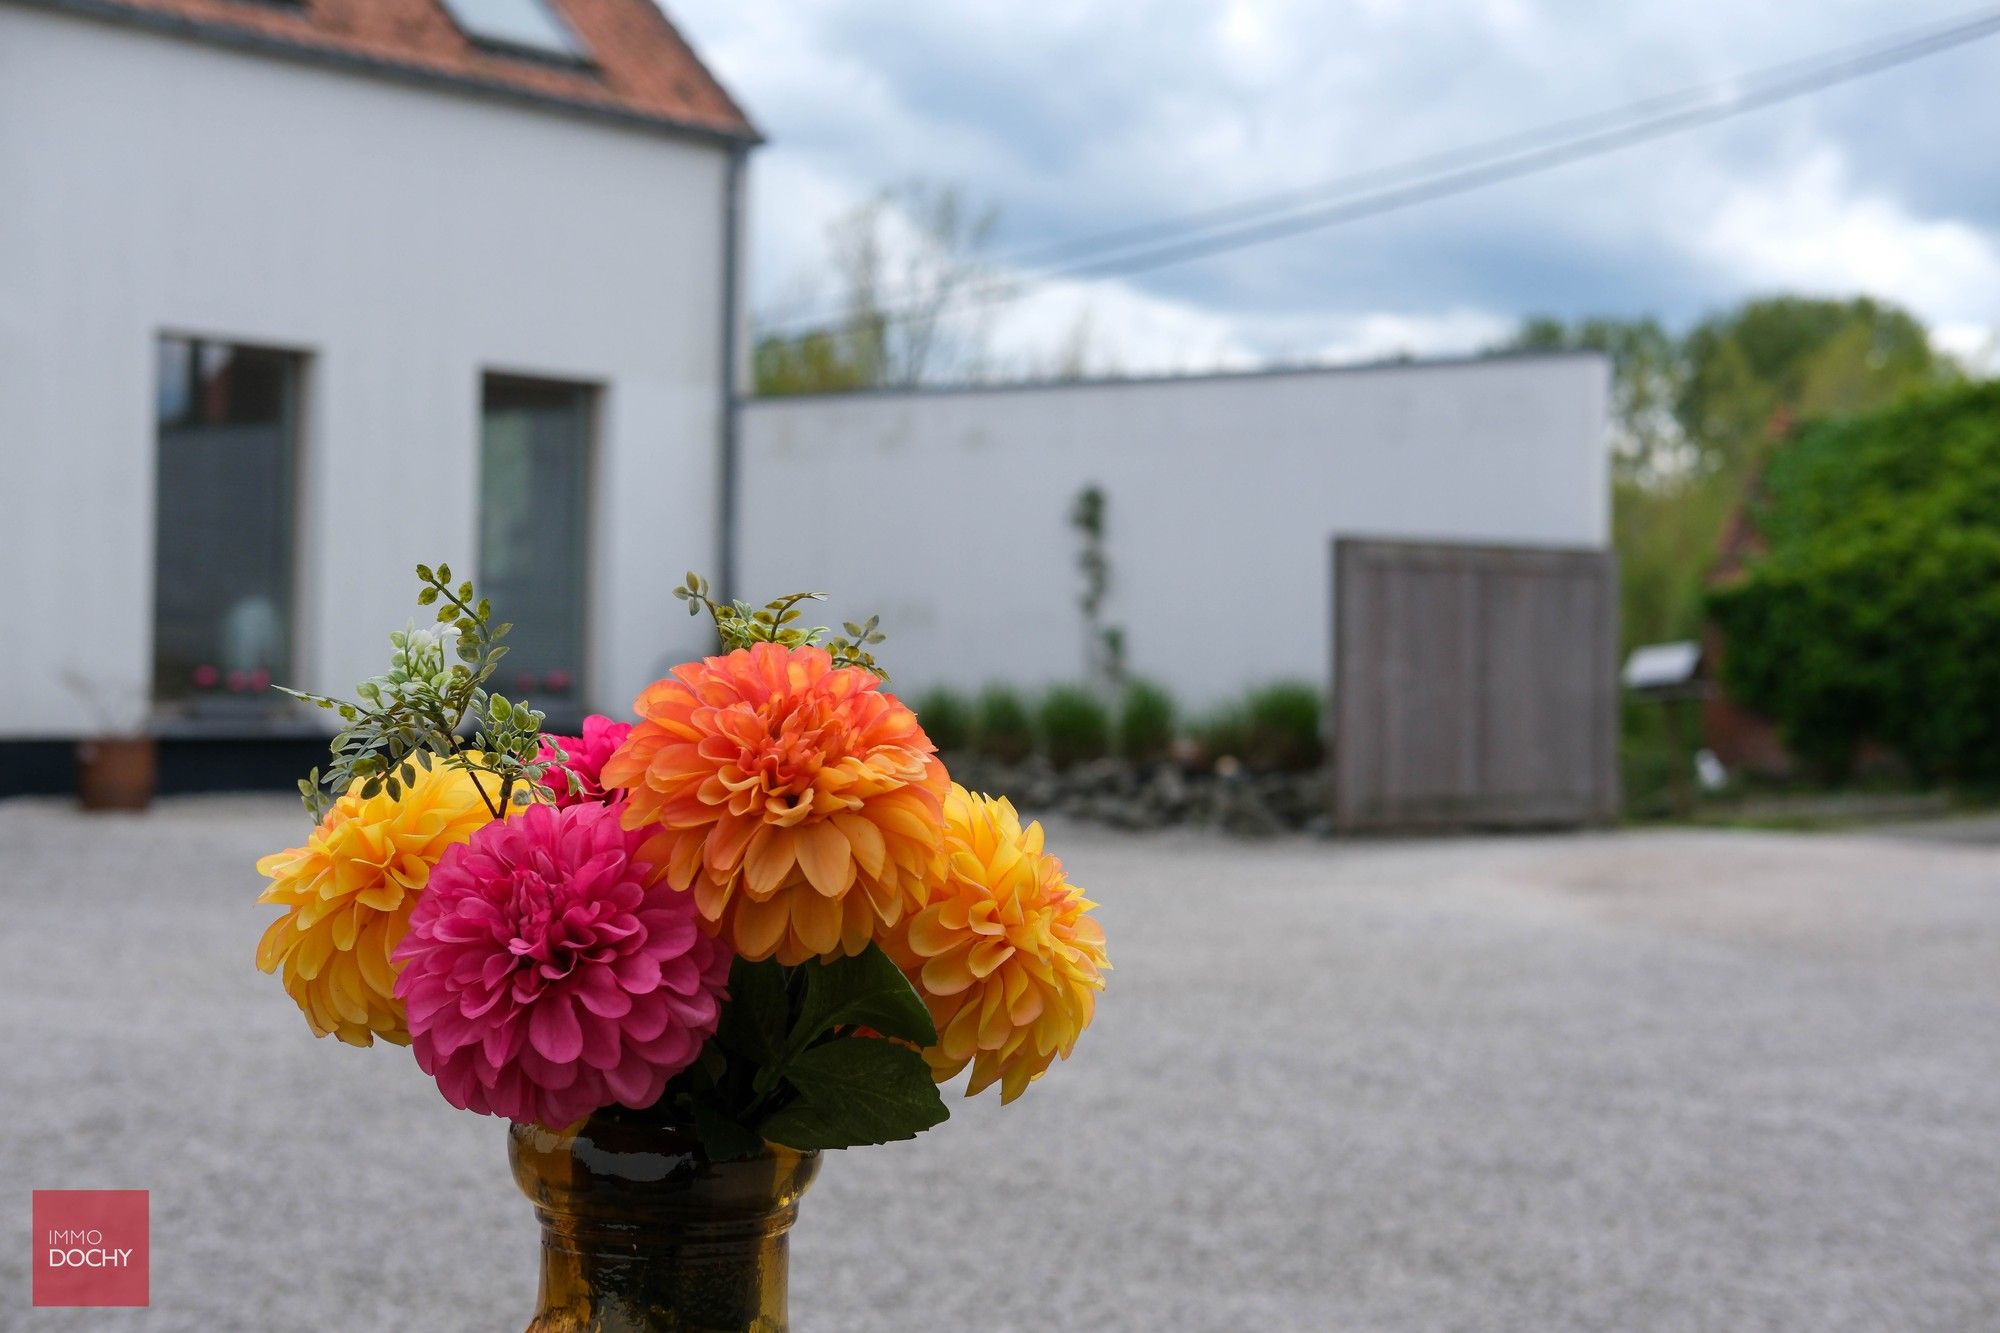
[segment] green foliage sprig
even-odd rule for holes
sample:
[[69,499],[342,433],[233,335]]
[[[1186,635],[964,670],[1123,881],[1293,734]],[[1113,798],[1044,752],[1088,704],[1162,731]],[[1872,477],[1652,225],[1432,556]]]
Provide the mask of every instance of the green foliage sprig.
[[[364,799],[386,791],[393,800],[417,780],[416,761],[443,762],[475,775],[475,785],[496,819],[510,806],[553,797],[542,781],[549,764],[538,759],[544,713],[485,688],[507,649],[502,642],[512,625],[493,622],[491,603],[477,596],[470,580],[453,585],[450,565],[417,565],[419,606],[437,606],[434,627],[419,629],[414,623],[389,635],[392,649],[389,671],[359,683],[353,701],[278,686],[283,693],[337,714],[345,725],[331,743],[332,759],[324,775],[317,767],[298,785],[307,811],[318,821],[358,781]],[[567,774],[573,792],[578,779]]]
[[708,581],[690,570],[684,583],[673,590],[675,598],[687,604],[690,617],[705,609],[710,613],[724,651],[733,651],[760,642],[775,642],[787,647],[818,646],[827,650],[836,667],[861,667],[886,682],[888,675],[868,649],[885,641],[877,615],[859,624],[848,622],[843,624],[844,635],[835,635],[825,626],[805,627],[798,624],[803,618],[800,604],[826,599],[825,592],[802,592],[785,595],[757,608],[739,600],[718,603],[711,595],[712,588]]
[[1105,623],[1103,609],[1112,584],[1111,562],[1106,544],[1108,500],[1102,488],[1092,484],[1079,492],[1072,502],[1068,520],[1082,540],[1077,564],[1084,577],[1084,588],[1077,601],[1085,622],[1087,665],[1094,678],[1113,694],[1122,687],[1125,677],[1125,641],[1123,627]]

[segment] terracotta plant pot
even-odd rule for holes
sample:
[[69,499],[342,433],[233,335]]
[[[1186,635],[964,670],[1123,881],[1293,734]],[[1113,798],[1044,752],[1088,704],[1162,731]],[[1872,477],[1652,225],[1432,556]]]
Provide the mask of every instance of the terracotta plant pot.
[[539,1307],[526,1333],[783,1333],[788,1327],[788,1232],[796,1217],[799,1199],[817,1174],[820,1156],[767,1144],[760,1155],[739,1161],[712,1163],[690,1131],[652,1122],[648,1115],[611,1107],[563,1133],[521,1124],[510,1128],[510,1157],[516,1181],[533,1203],[543,1231]]
[[88,739],[77,745],[78,798],[85,811],[136,811],[148,808],[156,788],[156,744],[151,736]]

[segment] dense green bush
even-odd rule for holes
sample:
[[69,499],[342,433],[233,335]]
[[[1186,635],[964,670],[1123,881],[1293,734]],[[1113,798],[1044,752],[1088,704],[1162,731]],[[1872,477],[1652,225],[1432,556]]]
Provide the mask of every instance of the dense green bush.
[[1033,752],[1035,744],[1034,726],[1028,707],[1019,693],[1009,687],[994,685],[984,690],[978,699],[973,734],[973,744],[978,753],[1005,763],[1019,763]]
[[1050,690],[1042,699],[1037,720],[1039,736],[1045,755],[1059,770],[1101,758],[1109,753],[1111,728],[1108,709],[1094,692],[1082,686],[1059,686]]
[[1125,689],[1119,710],[1117,728],[1117,750],[1123,757],[1137,763],[1151,763],[1167,758],[1171,750],[1175,732],[1176,712],[1174,701],[1164,688],[1147,681],[1134,681]]
[[1321,693],[1316,687],[1300,682],[1282,682],[1253,691],[1245,704],[1245,762],[1255,769],[1281,771],[1306,771],[1318,767],[1323,756],[1321,725]]
[[1827,421],[1807,428],[1773,457],[1755,518],[1770,548],[1740,583],[1711,595],[1710,609],[1725,634],[1724,683],[1739,700],[1775,718],[1795,753],[1830,776],[1842,776],[1861,740],[1877,741],[1902,755],[1921,778],[2000,780],[2000,385],[1988,384],[1921,398],[1889,410]]
[[974,728],[973,708],[965,696],[947,687],[939,686],[925,691],[911,702],[928,737],[939,750],[948,753],[965,751],[971,747]]

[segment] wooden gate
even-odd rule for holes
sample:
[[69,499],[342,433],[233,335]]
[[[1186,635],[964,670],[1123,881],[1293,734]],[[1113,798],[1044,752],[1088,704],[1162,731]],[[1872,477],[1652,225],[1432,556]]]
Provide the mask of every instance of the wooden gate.
[[1601,550],[1499,547],[1340,539],[1334,542],[1334,797],[1336,825],[1343,829],[1569,825],[1610,820],[1617,812],[1616,578],[1614,557]]

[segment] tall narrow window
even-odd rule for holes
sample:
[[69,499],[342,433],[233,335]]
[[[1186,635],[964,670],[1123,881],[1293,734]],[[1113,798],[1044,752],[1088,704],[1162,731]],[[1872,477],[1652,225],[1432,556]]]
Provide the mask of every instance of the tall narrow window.
[[494,684],[501,692],[529,696],[540,705],[553,704],[552,721],[580,697],[584,663],[589,458],[593,393],[588,387],[490,375],[484,381],[479,582],[500,620],[512,622],[508,655]]
[[272,681],[291,674],[296,431],[301,358],[291,353],[165,336],[157,344],[157,458],[154,629],[154,694],[157,703],[195,714],[273,711]]

